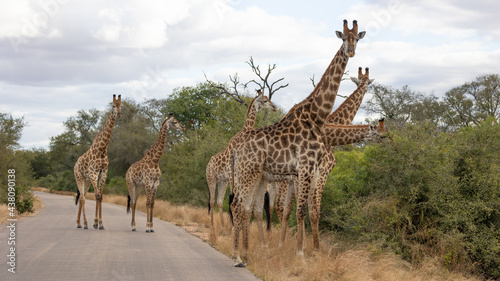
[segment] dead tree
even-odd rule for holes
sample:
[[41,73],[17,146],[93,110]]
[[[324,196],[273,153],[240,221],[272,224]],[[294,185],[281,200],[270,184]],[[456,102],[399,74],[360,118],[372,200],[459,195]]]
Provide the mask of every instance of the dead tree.
[[276,85],[284,80],[284,77],[280,78],[273,82],[269,82],[269,77],[273,71],[277,68],[276,64],[268,64],[267,72],[264,76],[262,73],[259,65],[255,65],[254,61],[252,56],[250,56],[249,61],[244,62],[250,66],[252,70],[257,76],[260,80],[259,82],[253,79],[244,84],[244,87],[247,88],[249,84],[253,83],[257,85],[265,95],[267,89],[267,94],[269,99],[272,100],[272,97],[276,91],[277,91],[290,85],[286,84]]
[[[310,79],[311,82],[314,89],[316,86],[315,78],[314,73],[313,75]],[[347,99],[348,97],[349,96],[340,95],[342,94],[337,94],[337,96],[342,98]],[[349,71],[347,70],[344,74],[344,76],[349,76]],[[350,78],[344,77],[346,78],[342,78],[341,81],[343,81],[348,79]]]
[[240,82],[240,79],[237,73],[232,76],[229,76],[230,84],[218,83],[214,82],[210,80],[205,76],[206,82],[214,88],[218,90],[217,96],[226,95],[231,97],[237,102],[248,107],[248,105],[243,97],[243,94],[239,92],[239,88],[243,87],[244,90],[247,90],[250,84],[255,84],[259,87],[255,91],[261,90],[265,95],[266,93],[270,101],[275,92],[279,90],[288,86],[290,84],[280,84],[284,79],[283,77],[276,80],[272,82],[269,79],[272,72],[277,68],[276,64],[268,64],[267,72],[264,74],[261,70],[259,65],[255,65],[254,61],[252,57],[250,57],[249,61],[244,62],[251,67],[252,71],[259,79],[253,79],[245,83],[244,84]]

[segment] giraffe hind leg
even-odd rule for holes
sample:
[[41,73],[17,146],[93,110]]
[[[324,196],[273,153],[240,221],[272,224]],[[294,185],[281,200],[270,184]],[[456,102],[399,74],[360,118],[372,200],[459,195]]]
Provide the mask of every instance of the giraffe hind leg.
[[77,195],[75,200],[75,204],[78,205],[78,210],[77,219],[76,224],[77,222],[77,228],[82,228],[80,221],[81,213],[81,203],[79,206],[78,203],[80,195],[80,194],[79,190],[77,190]]
[[159,184],[159,181],[157,181],[153,184],[151,196],[150,213],[150,233],[152,233],[154,232],[153,225],[153,217],[155,201],[156,192],[158,188]]

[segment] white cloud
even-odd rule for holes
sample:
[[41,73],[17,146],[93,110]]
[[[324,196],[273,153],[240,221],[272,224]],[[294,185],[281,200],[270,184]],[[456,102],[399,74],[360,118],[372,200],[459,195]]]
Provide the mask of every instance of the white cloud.
[[187,16],[189,8],[192,4],[188,1],[161,1],[160,0],[147,2],[135,1],[129,1],[124,3],[118,7],[108,7],[98,10],[99,26],[91,32],[94,37],[107,43],[115,43],[118,47],[133,48],[158,48],[164,46],[168,39],[167,26],[177,24]]
[[[496,26],[497,1],[480,0],[476,1],[384,0],[344,2],[338,9],[318,9],[319,1],[305,4],[281,2],[226,0],[156,0],[147,2],[134,0],[109,1],[18,0],[0,2],[0,59],[5,67],[0,69],[1,111],[26,111],[26,120],[38,128],[43,127],[57,128],[65,120],[64,116],[38,119],[31,113],[64,111],[68,118],[79,109],[98,108],[106,104],[110,94],[117,93],[141,101],[145,98],[164,98],[176,87],[193,85],[204,80],[203,72],[213,81],[228,82],[228,76],[238,72],[243,83],[256,77],[244,62],[251,56],[264,68],[270,63],[279,65],[271,78],[285,77],[284,83],[291,84],[273,97],[273,101],[287,110],[308,95],[312,89],[310,78],[314,75],[317,82],[341,44],[333,32],[342,28],[342,18],[358,20],[360,30],[367,30],[367,37],[359,42],[356,56],[350,60],[346,69],[355,74],[358,66],[369,67],[376,82],[397,87],[407,84],[417,91],[440,94],[481,74],[498,72],[497,63],[500,59],[500,30]],[[341,84],[340,93],[347,96],[355,87],[348,81]],[[35,138],[35,133],[27,133],[26,137]],[[304,11],[289,11],[300,6]],[[39,3],[54,3],[50,7]],[[43,97],[35,101],[32,97]]]

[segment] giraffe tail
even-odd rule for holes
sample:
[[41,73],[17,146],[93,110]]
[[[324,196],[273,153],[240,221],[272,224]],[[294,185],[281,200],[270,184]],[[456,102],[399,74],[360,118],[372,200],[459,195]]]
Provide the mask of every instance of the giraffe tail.
[[127,197],[127,213],[131,212],[130,211],[130,206],[131,198],[129,194]]
[[208,205],[208,214],[210,214],[211,206],[210,202],[211,198],[210,190],[209,190]]
[[267,226],[267,231],[270,231],[271,227],[271,219],[270,202],[270,197],[268,192],[266,191],[264,199],[264,209],[266,214]]
[[234,225],[233,216],[231,205],[234,200],[235,195],[232,191],[232,193],[230,193],[229,198],[229,212],[230,220],[232,224],[233,225]]
[[235,169],[234,164],[235,166],[235,159],[234,154],[231,154],[231,192],[229,196],[229,214],[231,223],[234,227],[234,223],[232,210],[231,206],[234,200],[235,194],[235,176],[234,178]]
[[75,200],[75,205],[78,205],[78,203],[80,196],[80,192],[81,191],[77,190],[77,194]]

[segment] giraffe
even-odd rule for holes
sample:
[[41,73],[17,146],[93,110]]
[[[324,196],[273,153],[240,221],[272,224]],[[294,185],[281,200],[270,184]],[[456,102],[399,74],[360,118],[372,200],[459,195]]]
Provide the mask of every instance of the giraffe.
[[[262,176],[266,173],[276,175],[291,175],[297,177],[297,216],[298,226],[297,255],[303,255],[303,224],[306,211],[306,205],[310,187],[314,190],[316,181],[319,174],[318,165],[322,158],[324,150],[324,145],[322,139],[322,132],[328,116],[333,106],[341,80],[349,58],[354,56],[358,40],[364,37],[365,32],[358,33],[357,21],[353,21],[353,28],[349,30],[347,20],[344,20],[344,32],[337,31],[336,36],[343,40],[343,43],[317,85],[309,96],[290,110],[281,121],[273,125],[257,129],[249,130],[241,135],[231,151],[232,171],[232,178],[235,191],[235,198],[231,204],[234,214],[233,256],[236,262],[235,266],[245,266],[242,259],[246,259],[248,247],[248,237],[250,214],[251,209],[254,205],[262,206],[257,200],[263,200],[268,180]],[[241,230],[243,243],[241,257],[239,254],[239,234]]]
[[160,129],[159,136],[157,140],[150,149],[146,151],[142,159],[136,162],[130,166],[126,173],[126,180],[129,192],[127,206],[127,212],[129,212],[132,207],[132,231],[136,231],[135,214],[136,206],[138,197],[142,188],[145,187],[146,195],[147,217],[146,228],[146,232],[150,233],[154,232],[153,225],[153,213],[155,196],[159,183],[161,172],[159,165],[159,162],[164,150],[167,132],[171,129],[176,129],[185,131],[185,129],[175,118],[172,114],[163,121]]
[[[211,235],[215,235],[214,228],[214,216],[213,214],[216,195],[221,224],[224,226],[223,211],[222,207],[227,185],[230,178],[230,158],[229,153],[233,145],[234,141],[243,132],[253,129],[255,126],[255,122],[257,114],[261,109],[268,110],[277,111],[277,109],[267,96],[264,95],[262,91],[259,90],[257,96],[253,99],[248,107],[245,123],[243,127],[229,142],[225,149],[213,156],[211,158],[206,167],[206,176],[209,189],[209,204],[208,206],[211,219]],[[216,236],[212,236],[213,240]]]
[[[311,223],[314,249],[319,249],[319,221],[321,198],[328,175],[334,167],[336,163],[334,155],[332,150],[335,146],[351,144],[366,141],[378,141],[384,137],[385,127],[384,121],[382,118],[377,126],[369,125],[345,125],[327,124],[325,125],[323,137],[328,150],[323,159],[320,169],[320,175],[317,181],[317,189],[312,193],[308,203],[309,209],[309,215]],[[287,182],[281,183],[277,185],[278,191],[276,206],[282,211],[276,211],[282,225],[280,236],[279,248],[283,244],[286,234],[286,226],[292,207],[294,192],[294,185]]]
[[355,83],[357,87],[353,93],[331,114],[329,115],[327,123],[333,124],[346,125],[350,125],[352,122],[362,102],[363,98],[367,91],[369,86],[375,79],[369,79],[369,68],[366,66],[364,75],[362,71],[362,67],[358,67],[358,77],[351,77],[351,81]]
[[[357,138],[348,139],[342,143],[337,143],[331,139],[323,139],[326,147],[325,155],[321,164],[317,187],[309,198],[308,207],[309,205],[309,216],[311,224],[314,248],[319,250],[319,221],[321,198],[325,183],[328,175],[335,165],[335,157],[332,150],[334,146],[349,144],[363,141],[364,137],[367,139],[372,139],[376,136],[368,137],[370,131],[364,126],[366,136],[362,135]],[[358,70],[358,77],[351,77],[351,79],[357,86],[356,90],[329,116],[327,125],[350,125],[361,104],[363,98],[368,89],[368,87],[375,79],[369,79],[369,68],[365,68],[365,74],[362,73],[361,66]],[[289,217],[293,201],[293,182],[277,183],[279,198],[275,209],[282,225],[279,246],[283,244],[286,234],[286,223]],[[340,126],[337,132],[331,130],[337,127],[328,127],[329,131],[325,131],[323,137],[330,136],[336,133],[340,138],[343,133],[349,132],[349,134],[356,133],[355,127],[349,127],[349,131],[342,131]],[[377,128],[377,133],[382,134],[385,129],[382,121]],[[291,188],[289,192],[286,191]]]
[[115,123],[117,117],[121,118],[121,95],[118,95],[118,100],[114,94],[113,97],[112,108],[104,127],[95,137],[90,148],[83,155],[79,157],[74,167],[74,174],[78,188],[75,204],[79,205],[77,217],[77,228],[81,228],[80,217],[83,209],[84,229],[88,229],[87,221],[85,211],[85,196],[91,184],[94,186],[94,190],[96,203],[96,211],[93,226],[95,230],[99,226],[99,230],[104,230],[102,218],[102,194],[104,185],[107,175],[108,167],[109,163],[107,155],[107,150]]

